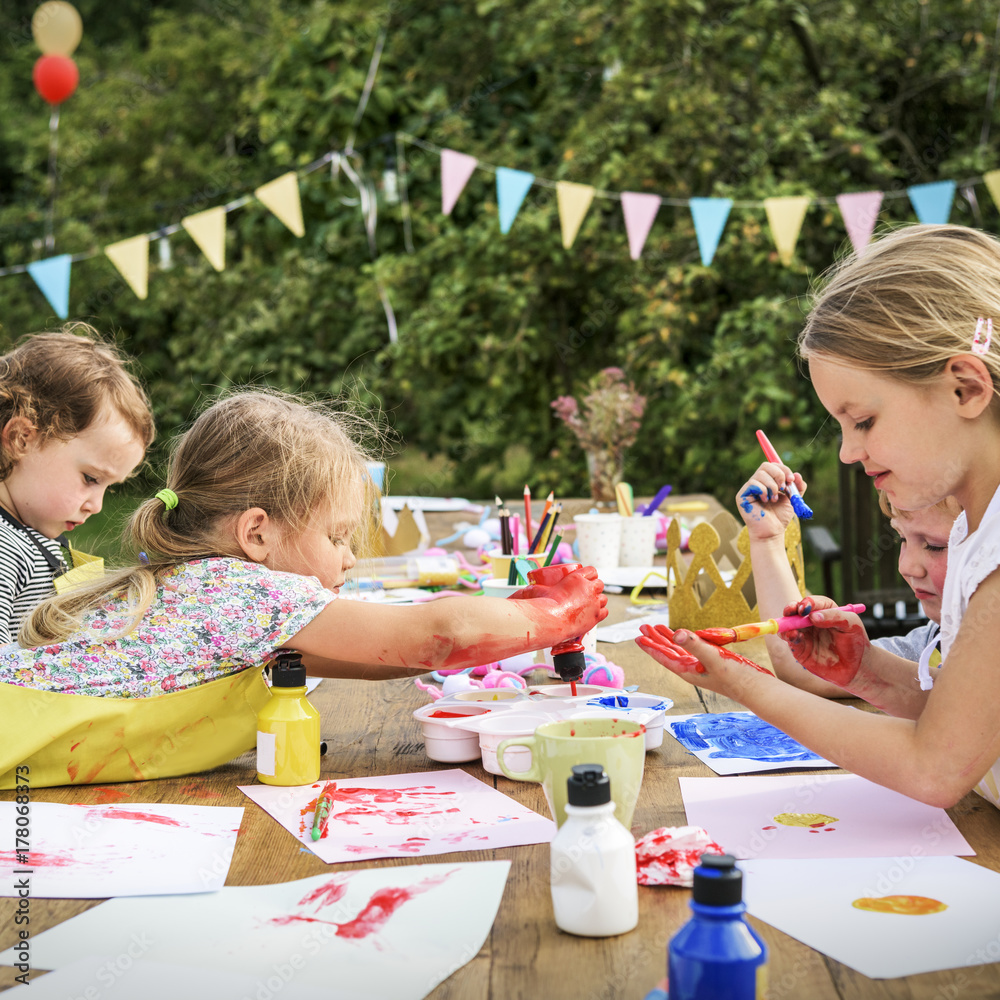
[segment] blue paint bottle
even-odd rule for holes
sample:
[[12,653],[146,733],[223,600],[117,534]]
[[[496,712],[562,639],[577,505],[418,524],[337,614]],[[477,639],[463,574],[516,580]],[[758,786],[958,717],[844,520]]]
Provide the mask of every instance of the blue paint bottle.
[[767,991],[767,948],[744,917],[745,906],[742,900],[742,872],[731,855],[704,854],[694,872],[691,908],[694,915],[671,939],[668,951],[669,1000],[763,1000]]

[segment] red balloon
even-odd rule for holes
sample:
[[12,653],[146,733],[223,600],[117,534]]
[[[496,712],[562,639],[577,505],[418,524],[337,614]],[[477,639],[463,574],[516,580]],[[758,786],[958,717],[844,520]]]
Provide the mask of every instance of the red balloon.
[[32,76],[35,87],[40,96],[52,105],[60,104],[74,93],[79,81],[79,71],[73,59],[67,56],[55,55],[43,55],[35,63]]

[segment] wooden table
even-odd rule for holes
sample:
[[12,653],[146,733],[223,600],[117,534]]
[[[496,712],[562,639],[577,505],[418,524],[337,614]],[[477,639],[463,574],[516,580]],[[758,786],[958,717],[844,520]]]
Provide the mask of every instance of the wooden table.
[[[455,998],[613,1000],[642,998],[665,974],[667,941],[689,915],[690,890],[662,887],[639,887],[640,920],[636,931],[611,939],[582,939],[559,932],[552,917],[547,844],[417,859],[386,859],[373,864],[384,867],[408,864],[510,859],[512,864],[502,903],[490,934],[480,952],[429,995],[436,1000]],[[323,778],[335,779],[440,769],[443,765],[427,759],[413,710],[428,701],[410,680],[371,682],[326,679],[310,697],[321,713],[329,749],[322,762]],[[127,803],[160,802],[246,807],[227,885],[249,885],[286,881],[325,873],[331,870],[235,788],[255,781],[254,755],[250,752],[223,767],[201,775],[109,787]],[[847,1000],[853,998],[928,1000],[987,998],[1000,996],[1000,964],[887,980],[870,980],[761,922],[751,920],[770,948],[770,1000]],[[684,776],[709,776],[713,773],[666,735],[662,747],[647,753],[645,775],[633,822],[636,837],[657,827],[686,825],[677,778]],[[674,699],[673,713],[731,710],[733,703],[680,682],[631,643],[599,645],[599,650],[624,668],[627,680],[642,690]],[[972,861],[1000,872],[1000,812],[972,793],[948,812],[978,854]],[[548,812],[540,786],[490,775],[478,763],[460,765],[469,773],[545,816]],[[93,901],[33,899],[30,912],[32,936],[98,903]],[[34,790],[33,801],[96,803],[107,800],[109,785]],[[15,944],[14,900],[0,899],[0,949]],[[451,524],[469,515],[428,515],[433,539],[449,534]],[[629,599],[624,595],[610,598],[611,621],[625,619]],[[12,985],[14,970],[3,968],[0,989]],[[370,863],[340,866],[336,869],[367,867]],[[13,792],[1,792],[0,799],[11,800]]]

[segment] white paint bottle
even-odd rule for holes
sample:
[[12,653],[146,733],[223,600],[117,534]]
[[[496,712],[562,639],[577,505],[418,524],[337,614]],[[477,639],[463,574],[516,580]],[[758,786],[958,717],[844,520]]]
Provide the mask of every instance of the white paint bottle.
[[609,778],[600,764],[573,765],[568,782],[567,820],[559,829],[550,846],[551,889],[555,919],[560,929],[579,936],[600,937],[619,935],[635,928],[638,922],[638,900],[634,836],[615,818]]

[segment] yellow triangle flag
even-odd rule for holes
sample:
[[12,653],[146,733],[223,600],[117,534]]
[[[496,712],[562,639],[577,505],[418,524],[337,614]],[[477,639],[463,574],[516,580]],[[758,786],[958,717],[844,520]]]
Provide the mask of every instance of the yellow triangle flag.
[[147,299],[148,284],[149,238],[144,234],[105,246],[104,252],[140,300]]
[[225,208],[220,206],[194,214],[182,219],[181,224],[195,242],[212,265],[218,272],[225,268]]
[[786,266],[790,266],[805,213],[812,200],[809,196],[772,197],[763,200],[771,232],[778,251],[780,260]]
[[996,205],[1000,208],[1000,169],[987,172],[983,175],[983,179]]
[[255,189],[255,195],[278,219],[298,237],[304,236],[304,229],[297,176],[293,170]]
[[596,190],[591,186],[570,182],[560,181],[556,183],[557,202],[561,226],[563,247],[568,249],[573,245],[579,229],[593,199]]

